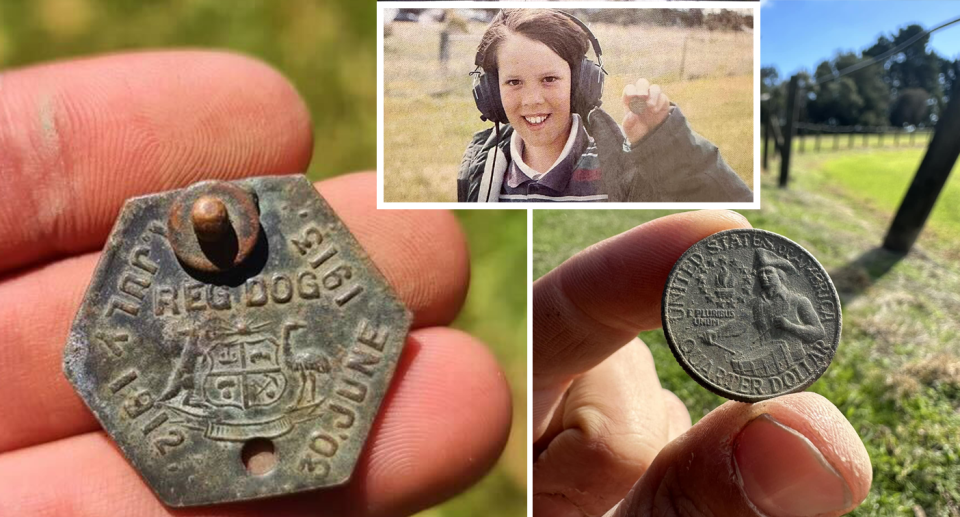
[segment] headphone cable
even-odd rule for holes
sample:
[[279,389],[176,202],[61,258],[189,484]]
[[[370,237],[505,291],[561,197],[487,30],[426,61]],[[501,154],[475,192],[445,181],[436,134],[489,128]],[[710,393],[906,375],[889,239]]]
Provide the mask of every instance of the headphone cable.
[[487,201],[489,202],[492,189],[492,185],[494,181],[494,177],[496,173],[496,161],[499,148],[500,138],[499,123],[498,120],[495,124],[496,135],[496,139],[494,147],[494,157],[492,166],[491,171],[490,181],[488,184],[488,189],[486,197]]

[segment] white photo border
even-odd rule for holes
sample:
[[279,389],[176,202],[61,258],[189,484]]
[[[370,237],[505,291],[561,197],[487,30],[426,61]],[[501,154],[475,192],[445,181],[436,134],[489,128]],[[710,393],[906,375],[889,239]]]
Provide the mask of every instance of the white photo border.
[[501,1],[497,2],[465,1],[416,1],[378,2],[377,11],[377,209],[384,209],[550,209],[672,209],[681,210],[704,209],[759,209],[761,201],[760,174],[761,159],[760,148],[760,65],[761,11],[760,2],[704,1],[658,1],[637,3],[625,2],[602,3],[582,0],[562,3],[564,9],[653,9],[657,8],[688,9],[696,8],[705,9],[752,9],[754,18],[753,31],[754,43],[753,65],[754,105],[753,202],[621,202],[599,203],[549,202],[507,203],[413,202],[385,202],[383,189],[384,183],[384,29],[384,9],[421,8],[453,9],[458,8],[490,9],[501,8],[560,8],[556,2],[542,1]]

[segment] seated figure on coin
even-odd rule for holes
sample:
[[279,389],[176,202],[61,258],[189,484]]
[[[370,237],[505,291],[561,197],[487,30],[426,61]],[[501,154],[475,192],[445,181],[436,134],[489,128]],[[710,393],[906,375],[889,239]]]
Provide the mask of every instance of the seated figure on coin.
[[[798,274],[796,268],[788,261],[765,249],[757,249],[754,268],[761,289],[756,297],[748,302],[749,313],[715,330],[708,331],[704,337],[705,342],[734,352],[731,363],[736,373],[751,376],[762,376],[780,373],[803,358],[805,352],[802,345],[813,343],[824,338],[825,331],[811,301],[806,297],[790,290],[785,283],[787,273]],[[752,327],[759,335],[745,347],[716,342],[718,338],[737,337],[746,334]]]

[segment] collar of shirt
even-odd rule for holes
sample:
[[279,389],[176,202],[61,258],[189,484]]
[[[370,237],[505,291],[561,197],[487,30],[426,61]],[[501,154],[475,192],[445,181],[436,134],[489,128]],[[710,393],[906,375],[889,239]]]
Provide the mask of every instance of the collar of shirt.
[[507,183],[511,188],[515,188],[526,181],[533,180],[554,190],[561,191],[565,188],[575,167],[577,157],[573,151],[581,147],[586,140],[586,134],[579,115],[574,113],[572,117],[571,129],[562,152],[552,166],[545,173],[538,173],[522,161],[523,143],[518,132],[514,131],[510,141],[512,162],[515,167],[511,167],[507,175]]

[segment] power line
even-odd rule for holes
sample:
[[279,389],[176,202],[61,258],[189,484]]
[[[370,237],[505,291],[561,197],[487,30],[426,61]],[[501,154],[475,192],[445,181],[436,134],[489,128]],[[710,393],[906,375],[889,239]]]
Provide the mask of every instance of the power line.
[[951,25],[960,21],[960,17],[943,23],[929,30],[925,30],[892,49],[867,61],[861,62],[851,66],[832,74],[815,79],[815,84],[819,84],[831,80],[836,80],[843,76],[882,61],[895,54],[912,45],[924,37],[936,31]]

